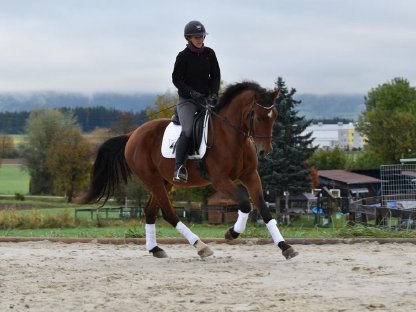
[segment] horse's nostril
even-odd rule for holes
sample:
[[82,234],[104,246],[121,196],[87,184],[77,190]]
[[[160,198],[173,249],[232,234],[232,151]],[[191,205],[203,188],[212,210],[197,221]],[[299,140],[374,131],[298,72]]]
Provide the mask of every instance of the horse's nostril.
[[265,157],[265,153],[262,149],[259,153],[259,157],[264,158]]

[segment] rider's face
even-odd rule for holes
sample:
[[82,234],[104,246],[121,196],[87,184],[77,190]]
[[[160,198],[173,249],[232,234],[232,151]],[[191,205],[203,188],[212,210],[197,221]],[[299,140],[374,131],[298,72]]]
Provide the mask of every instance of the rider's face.
[[191,36],[190,35],[189,40],[195,47],[200,48],[204,45],[203,44],[205,37],[203,36]]

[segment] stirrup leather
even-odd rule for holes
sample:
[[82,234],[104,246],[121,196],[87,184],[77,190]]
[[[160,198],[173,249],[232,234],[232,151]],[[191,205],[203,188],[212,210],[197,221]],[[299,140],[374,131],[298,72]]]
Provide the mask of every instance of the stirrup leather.
[[188,174],[185,166],[181,165],[174,173],[173,180],[177,182],[181,182],[186,183],[188,179]]

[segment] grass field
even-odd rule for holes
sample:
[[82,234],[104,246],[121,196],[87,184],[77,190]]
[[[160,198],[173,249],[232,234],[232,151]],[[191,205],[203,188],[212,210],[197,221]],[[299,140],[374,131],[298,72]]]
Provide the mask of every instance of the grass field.
[[[104,212],[100,214],[99,221],[94,213],[93,220],[89,212],[84,212],[78,215],[77,219],[74,218],[76,205],[69,205],[65,208],[52,208],[21,210],[10,209],[0,210],[0,236],[19,237],[79,237],[100,238],[111,237],[115,238],[138,237],[145,237],[145,219],[132,219],[122,220],[118,219],[116,214],[110,215],[111,219],[106,220]],[[333,223],[325,227],[318,227],[314,225],[314,219],[304,216],[287,226],[280,223],[279,228],[285,238],[330,238],[337,237],[341,238],[362,237],[391,237],[416,238],[416,230],[405,230],[399,231],[360,226],[350,227],[346,226],[347,215],[339,219],[334,219]],[[189,223],[186,219],[182,219],[199,237],[222,238],[231,224],[224,224],[218,225]],[[241,238],[271,238],[265,225],[249,222]],[[160,218],[157,221],[157,237],[181,237],[178,231]]]
[[26,135],[22,134],[18,134],[20,135],[9,135],[12,137],[14,145],[16,146],[23,145],[26,143]]
[[29,175],[27,171],[22,170],[21,165],[2,164],[0,168],[0,194],[6,194],[13,195],[17,193],[24,194],[22,195],[28,194],[29,190]]

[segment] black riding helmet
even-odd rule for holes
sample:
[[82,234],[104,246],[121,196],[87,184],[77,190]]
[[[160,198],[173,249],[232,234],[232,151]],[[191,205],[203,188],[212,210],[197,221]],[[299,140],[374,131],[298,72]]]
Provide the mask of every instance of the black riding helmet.
[[201,22],[197,21],[191,21],[185,25],[184,34],[185,38],[191,36],[206,36],[207,34],[204,26]]

